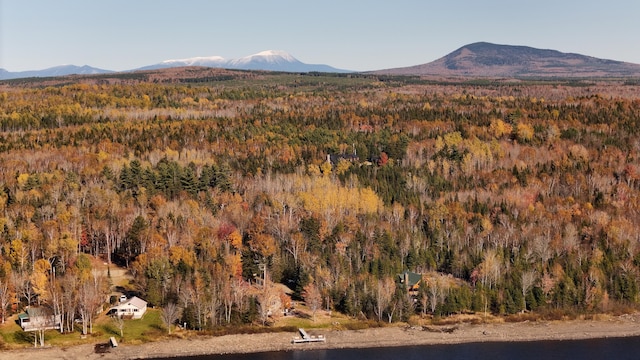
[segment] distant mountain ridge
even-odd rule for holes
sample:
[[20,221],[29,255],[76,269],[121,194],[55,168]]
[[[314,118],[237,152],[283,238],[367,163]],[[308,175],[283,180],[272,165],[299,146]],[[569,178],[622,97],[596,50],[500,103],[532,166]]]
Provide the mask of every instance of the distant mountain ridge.
[[68,65],[63,65],[40,70],[34,70],[15,72],[11,72],[4,69],[0,69],[0,80],[35,77],[48,77],[72,75],[87,75],[96,74],[113,73],[114,71],[96,68],[86,65],[82,66]]
[[[452,77],[497,77],[520,78],[528,77],[587,78],[592,77],[613,78],[640,77],[640,65],[631,63],[597,58],[579,54],[523,46],[494,44],[486,42],[478,42],[464,46],[433,62],[413,66],[366,72],[371,74]],[[184,59],[166,60],[159,63],[125,71],[151,70],[191,66],[198,66],[236,70],[257,70],[287,72],[313,72],[346,73],[353,71],[338,69],[328,65],[303,63],[284,51],[269,50],[237,59],[226,59],[220,56],[198,57]],[[47,69],[34,71],[11,72],[0,68],[0,80],[34,77],[51,77],[75,74],[97,74],[112,73],[113,71],[86,66],[65,65]]]
[[189,66],[199,66],[214,67],[238,70],[260,70],[271,71],[294,72],[325,72],[342,73],[351,71],[334,68],[328,65],[318,64],[307,64],[298,60],[287,52],[276,50],[269,50],[237,59],[226,59],[220,56],[200,57],[172,60],[167,60],[160,63],[139,68],[134,70],[150,70],[174,67]]
[[[134,69],[127,71],[150,70],[189,66],[199,66],[240,70],[257,70],[291,72],[321,72],[344,73],[352,71],[334,68],[328,65],[318,64],[307,64],[300,61],[291,55],[283,51],[272,50],[268,50],[238,59],[225,59],[219,56],[201,57],[187,58],[189,59],[166,60],[159,63]],[[47,77],[62,76],[74,74],[95,74],[112,73],[113,71],[84,66],[66,65],[34,71],[10,72],[4,69],[0,69],[0,80],[34,77]]]
[[464,46],[433,62],[414,66],[374,71],[374,74],[432,76],[490,77],[640,77],[640,65],[619,61],[603,59],[572,53],[564,53],[556,50],[540,49],[526,46],[502,45],[483,42],[479,42]]

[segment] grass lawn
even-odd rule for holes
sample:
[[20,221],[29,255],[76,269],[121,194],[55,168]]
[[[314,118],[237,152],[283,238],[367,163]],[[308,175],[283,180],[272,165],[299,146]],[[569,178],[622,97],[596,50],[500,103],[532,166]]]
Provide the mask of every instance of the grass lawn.
[[33,336],[24,333],[20,327],[15,322],[17,317],[13,316],[6,320],[5,324],[0,325],[0,349],[5,348],[13,348],[12,344],[14,344],[19,341],[22,342],[26,340],[22,337],[28,336],[32,344],[33,340]]
[[167,334],[166,328],[164,326],[160,317],[162,310],[149,308],[141,319],[124,320],[123,337],[120,337],[120,330],[116,322],[111,318],[104,315],[100,316],[94,325],[94,333],[99,333],[100,337],[107,341],[109,337],[113,336],[121,343],[126,343],[137,344],[151,341]]
[[296,309],[295,316],[287,316],[279,317],[275,322],[275,326],[282,327],[291,327],[309,329],[333,329],[340,330],[367,327],[363,321],[351,318],[337,312],[330,312],[322,310],[316,311],[315,320],[314,319],[311,312],[303,305],[299,305]]
[[[81,338],[81,325],[76,323],[76,331],[68,334],[63,334],[55,330],[48,330],[45,334],[45,342],[47,346],[55,346],[60,347],[85,344],[107,343],[109,338],[114,336],[120,344],[139,344],[159,340],[168,336],[166,329],[161,321],[161,310],[149,308],[141,320],[124,320],[123,331],[123,336],[120,335],[118,322],[102,313],[94,320],[93,333]],[[373,324],[348,317],[337,312],[317,311],[314,320],[312,314],[304,305],[299,305],[294,316],[281,316],[276,318],[272,325],[266,328],[249,325],[245,328],[241,328],[241,332],[286,331],[295,331],[299,328],[310,329],[333,329],[338,330],[367,328]],[[17,316],[15,315],[4,324],[0,326],[0,349],[9,349],[33,347],[34,339],[33,333],[24,332],[16,323]],[[226,333],[235,333],[238,328],[222,328],[220,333],[212,332],[211,334],[222,335]],[[189,332],[176,331],[173,336],[186,336]]]
[[[35,337],[33,332],[24,332],[16,322],[17,317],[15,315],[8,319],[6,323],[0,326],[0,348],[13,349],[18,348],[33,347]],[[45,333],[45,345],[63,346],[67,346],[86,343],[95,341],[90,336],[85,339],[80,339],[80,332],[76,332],[68,334],[62,334],[56,330],[47,330]]]
[[[45,344],[55,346],[68,346],[81,344],[107,342],[112,335],[121,343],[129,343],[133,344],[151,341],[162,337],[166,334],[166,330],[163,325],[160,316],[161,311],[157,309],[148,309],[142,319],[136,320],[125,320],[123,330],[124,337],[120,337],[120,331],[114,320],[103,314],[94,319],[93,332],[82,339],[81,334],[80,324],[76,324],[76,329],[73,333],[63,334],[55,330],[49,330],[45,332]],[[29,332],[24,332],[15,321],[17,317],[13,316],[4,324],[0,326],[0,349],[11,349],[28,347],[32,347],[34,342],[34,334]]]

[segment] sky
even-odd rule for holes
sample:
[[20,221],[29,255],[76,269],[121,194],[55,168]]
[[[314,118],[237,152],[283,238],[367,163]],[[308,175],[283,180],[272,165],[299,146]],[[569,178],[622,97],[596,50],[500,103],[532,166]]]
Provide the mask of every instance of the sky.
[[467,44],[483,41],[499,44],[522,45],[630,62],[640,64],[640,47],[637,39],[640,34],[640,1],[635,0],[402,0],[51,0],[0,0],[0,67],[10,71],[38,70],[59,65],[87,65],[104,69],[122,71],[158,63],[164,60],[216,55],[229,59],[244,57],[265,50],[284,50],[304,63],[330,65],[337,68],[358,71],[375,70],[417,65],[433,61]]

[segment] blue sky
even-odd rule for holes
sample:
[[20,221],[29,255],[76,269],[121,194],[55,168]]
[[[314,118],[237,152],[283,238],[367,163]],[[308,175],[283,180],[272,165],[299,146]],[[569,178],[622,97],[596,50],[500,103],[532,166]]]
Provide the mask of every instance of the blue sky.
[[0,67],[11,71],[34,70],[65,64],[86,65],[112,70],[127,70],[171,59],[216,55],[228,58],[238,58],[266,50],[284,50],[303,62],[327,64],[338,68],[361,71],[416,65],[432,61],[464,45],[479,41],[552,49],[604,58],[640,63],[640,0],[539,0],[535,1],[501,0],[325,0],[321,1],[291,0],[0,0]]

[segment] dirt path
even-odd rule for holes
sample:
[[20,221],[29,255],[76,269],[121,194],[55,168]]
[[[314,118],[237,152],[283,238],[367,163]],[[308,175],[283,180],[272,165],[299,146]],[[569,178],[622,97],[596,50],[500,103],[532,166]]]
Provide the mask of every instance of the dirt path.
[[123,287],[129,284],[130,280],[133,280],[133,276],[129,272],[127,269],[118,267],[111,263],[109,270],[114,287],[119,286]]
[[119,266],[113,263],[109,264],[100,259],[96,258],[92,258],[93,265],[94,269],[98,269],[105,277],[110,277],[114,288],[117,287],[124,287],[128,285],[131,280],[133,280],[133,276],[131,274],[126,268]]

